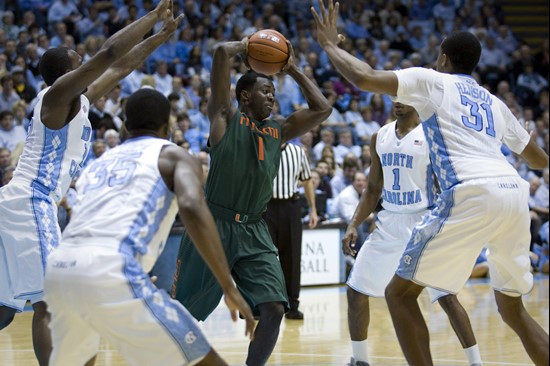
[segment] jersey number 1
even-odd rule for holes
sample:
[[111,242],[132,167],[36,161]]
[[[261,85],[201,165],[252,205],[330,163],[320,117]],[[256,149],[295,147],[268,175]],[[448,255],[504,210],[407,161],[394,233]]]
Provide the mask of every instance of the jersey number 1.
[[482,131],[484,123],[483,117],[479,110],[480,105],[485,112],[487,117],[487,126],[485,130],[486,134],[495,138],[496,134],[494,128],[494,123],[492,111],[490,105],[486,103],[479,105],[465,96],[461,94],[461,104],[470,107],[470,115],[474,118],[474,122],[471,121],[469,116],[462,116],[462,121],[465,126],[479,132]]
[[400,179],[399,172],[399,168],[396,168],[392,170],[392,171],[394,175],[394,183],[392,187],[393,190],[400,190],[399,179]]

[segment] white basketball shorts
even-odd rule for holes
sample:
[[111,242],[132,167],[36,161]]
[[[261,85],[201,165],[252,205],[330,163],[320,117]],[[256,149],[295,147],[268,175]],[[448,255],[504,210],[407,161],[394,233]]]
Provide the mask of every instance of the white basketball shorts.
[[132,257],[107,247],[64,244],[51,253],[48,262],[45,284],[45,298],[52,316],[50,327],[52,332],[53,352],[50,361],[50,366],[83,365],[97,353],[100,337],[104,337],[120,352],[130,365],[155,365],[170,366],[193,365],[199,362],[210,352],[211,348],[195,320],[180,303],[170,298],[166,291],[156,288],[138,262]]
[[59,243],[60,231],[57,221],[57,206],[51,200],[49,196],[33,188],[10,184],[0,189],[0,304],[22,311],[27,299],[34,303],[43,300],[43,287],[46,258],[51,250]]
[[[347,282],[348,286],[354,290],[368,296],[375,297],[384,297],[384,290],[394,275],[399,264],[400,259],[407,245],[413,229],[429,211],[425,210],[417,213],[403,214],[383,210],[378,213],[376,221],[376,228],[360,249]],[[449,293],[428,288],[429,295],[433,302]]]
[[533,278],[530,272],[529,246],[530,242],[530,219],[528,206],[529,184],[518,176],[468,180],[455,186],[441,194],[434,208],[414,230],[406,249],[401,259],[397,273],[400,277],[411,280],[419,284],[457,293],[469,277],[476,260],[485,245],[488,249],[488,259],[492,287],[496,290],[515,296],[528,293],[533,285]]

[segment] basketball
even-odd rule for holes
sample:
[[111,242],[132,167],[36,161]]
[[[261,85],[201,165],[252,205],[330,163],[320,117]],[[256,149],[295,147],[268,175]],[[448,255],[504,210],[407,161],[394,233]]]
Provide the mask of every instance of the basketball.
[[289,52],[286,38],[280,33],[274,30],[267,29],[265,30],[261,30],[252,35],[248,43],[248,63],[254,71],[268,75],[278,74],[285,65],[289,56]]

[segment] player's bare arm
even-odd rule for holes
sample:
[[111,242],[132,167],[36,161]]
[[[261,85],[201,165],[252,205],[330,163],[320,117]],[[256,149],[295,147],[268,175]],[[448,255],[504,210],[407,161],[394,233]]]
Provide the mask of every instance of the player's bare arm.
[[129,53],[111,65],[108,70],[103,73],[96,81],[92,83],[85,94],[89,101],[93,103],[111,90],[117,85],[119,81],[125,77],[141,65],[150,54],[162,44],[170,39],[181,22],[184,14],[180,14],[176,19],[170,11],[168,16],[164,19],[164,25],[157,33],[141,42],[132,48]]
[[548,166],[548,156],[544,150],[536,143],[534,132],[532,132],[531,137],[529,142],[521,153],[520,156],[527,162],[528,166],[532,169],[543,169]]
[[69,72],[55,81],[44,97],[41,114],[41,120],[49,129],[61,129],[78,113],[80,106],[80,95],[85,92],[86,88],[102,75],[111,64],[122,57],[143,38],[146,33],[150,31],[156,22],[166,17],[170,11],[171,0],[161,0],[156,8],[141,18],[116,33],[106,41],[98,53],[86,63]]
[[310,210],[308,228],[312,229],[316,227],[318,223],[318,218],[316,206],[315,195],[315,190],[312,179],[307,180],[302,182],[304,187],[305,196]]
[[383,172],[379,157],[376,151],[377,132],[372,135],[370,146],[371,158],[371,164],[368,182],[365,193],[361,195],[360,201],[348,226],[345,234],[342,240],[342,248],[344,253],[350,255],[355,254],[355,250],[352,249],[357,239],[357,227],[362,224],[375,209],[381,196],[383,185]]
[[232,59],[238,54],[246,53],[247,47],[247,39],[240,41],[223,43],[217,46],[214,52],[211,75],[211,95],[208,102],[208,115],[210,122],[210,144],[214,147],[224,136],[229,118],[235,113],[236,109],[231,101],[230,90],[230,75],[232,64]]
[[331,61],[336,68],[346,79],[354,84],[361,89],[377,93],[396,96],[398,87],[398,80],[394,73],[390,71],[376,70],[372,69],[367,63],[361,61],[344,50],[338,47],[338,44],[345,36],[338,34],[337,23],[339,5],[338,1],[334,6],[333,0],[329,0],[328,5],[328,11],[324,5],[324,0],[318,0],[320,7],[320,13],[319,15],[313,7],[311,9],[317,29],[317,34],[318,42],[327,53]]
[[235,287],[214,220],[206,203],[201,179],[202,169],[198,161],[181,148],[176,146],[167,146],[160,153],[158,166],[166,186],[176,194],[180,217],[199,252],[218,281],[222,289],[233,320],[237,321],[237,310],[246,318],[246,335],[252,337],[255,324],[251,309]]
[[288,141],[303,134],[325,121],[332,112],[332,107],[316,85],[304,74],[296,64],[292,45],[287,41],[289,49],[289,59],[282,71],[289,75],[296,81],[308,103],[308,108],[299,110],[291,114],[285,121],[281,121],[282,125],[282,138],[283,142]]

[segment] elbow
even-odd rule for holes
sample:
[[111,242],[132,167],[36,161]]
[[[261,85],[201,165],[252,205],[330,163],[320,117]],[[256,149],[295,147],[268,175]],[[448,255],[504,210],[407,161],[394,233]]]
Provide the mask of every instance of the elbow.
[[548,167],[549,162],[548,155],[544,153],[539,156],[531,161],[529,163],[530,168],[538,170],[541,170],[547,167]]
[[198,193],[197,195],[187,195],[184,197],[178,197],[178,204],[180,215],[184,218],[186,222],[195,218],[197,218],[203,203],[204,203],[199,197]]
[[228,52],[225,43],[220,43],[214,47],[213,54],[213,58],[218,58],[222,57],[223,58],[227,58],[228,56]]
[[323,121],[325,121],[331,115],[332,111],[332,106],[327,102],[320,110],[319,114]]

